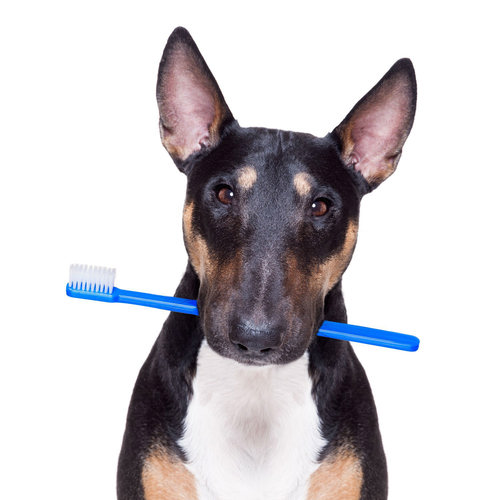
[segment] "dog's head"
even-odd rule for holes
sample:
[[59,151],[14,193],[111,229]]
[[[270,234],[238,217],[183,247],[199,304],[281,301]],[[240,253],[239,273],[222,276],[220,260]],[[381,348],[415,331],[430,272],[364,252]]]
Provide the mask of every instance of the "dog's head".
[[178,167],[189,178],[184,213],[184,237],[190,261],[200,280],[198,304],[203,331],[210,346],[220,354],[248,364],[286,363],[298,358],[305,352],[322,322],[325,296],[339,281],[351,258],[356,242],[360,199],[394,172],[413,122],[416,100],[416,81],[410,60],[399,60],[369,93],[364,96],[336,129],[321,139],[305,134],[258,128],[241,128],[234,119],[213,76],[188,32],[178,27],[169,39],[160,64],[157,91],[162,142]]

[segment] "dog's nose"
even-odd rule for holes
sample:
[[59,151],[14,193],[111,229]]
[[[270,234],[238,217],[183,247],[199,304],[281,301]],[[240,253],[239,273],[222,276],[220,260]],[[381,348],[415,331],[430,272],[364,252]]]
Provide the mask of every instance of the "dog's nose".
[[264,354],[280,346],[281,344],[281,328],[260,328],[246,323],[244,324],[238,324],[231,332],[229,336],[232,343],[241,351],[248,351],[249,354]]

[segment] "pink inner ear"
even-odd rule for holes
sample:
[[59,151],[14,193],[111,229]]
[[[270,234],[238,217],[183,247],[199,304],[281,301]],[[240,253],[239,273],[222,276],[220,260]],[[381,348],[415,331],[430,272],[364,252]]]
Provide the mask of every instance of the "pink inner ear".
[[171,105],[171,111],[174,124],[172,125],[173,133],[171,139],[172,145],[191,152],[199,150],[202,144],[208,143],[210,135],[209,130],[215,118],[215,104],[212,95],[206,89],[194,84],[192,80],[182,76],[176,78],[173,85],[175,97]]
[[350,141],[353,146],[346,162],[353,164],[356,170],[360,171],[369,182],[380,182],[390,175],[395,168],[400,151],[407,135],[407,129],[409,102],[408,95],[403,88],[392,88],[384,89],[372,99],[362,105],[351,119],[350,126]]
[[210,140],[210,128],[216,117],[216,104],[214,96],[214,91],[206,77],[189,59],[183,51],[179,51],[172,55],[171,69],[163,84],[163,97],[160,108],[163,123],[167,127],[166,138],[168,149],[174,151],[184,159],[194,152],[200,150],[203,145],[207,145]]

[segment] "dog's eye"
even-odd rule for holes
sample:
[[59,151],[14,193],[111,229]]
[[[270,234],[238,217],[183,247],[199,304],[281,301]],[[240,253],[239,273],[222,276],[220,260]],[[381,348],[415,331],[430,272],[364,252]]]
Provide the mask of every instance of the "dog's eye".
[[215,191],[217,199],[222,203],[226,205],[230,205],[233,202],[234,198],[234,193],[232,189],[228,186],[226,185],[221,185],[216,187]]
[[311,215],[314,217],[321,217],[325,215],[328,211],[330,207],[330,201],[324,198],[319,198],[315,200],[314,201],[311,206]]

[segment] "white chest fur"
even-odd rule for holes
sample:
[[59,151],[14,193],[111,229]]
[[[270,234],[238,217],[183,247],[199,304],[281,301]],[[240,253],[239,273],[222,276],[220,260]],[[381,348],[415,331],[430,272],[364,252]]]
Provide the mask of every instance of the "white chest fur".
[[187,455],[189,461],[188,468],[196,476],[199,500],[304,500],[307,495],[308,478],[318,466],[316,460],[319,452],[325,443],[320,433],[320,424],[316,407],[312,398],[307,355],[288,365],[258,367],[246,366],[218,355],[204,342],[199,352],[197,373],[193,383],[194,394],[189,407],[185,423],[185,433],[180,443]]

